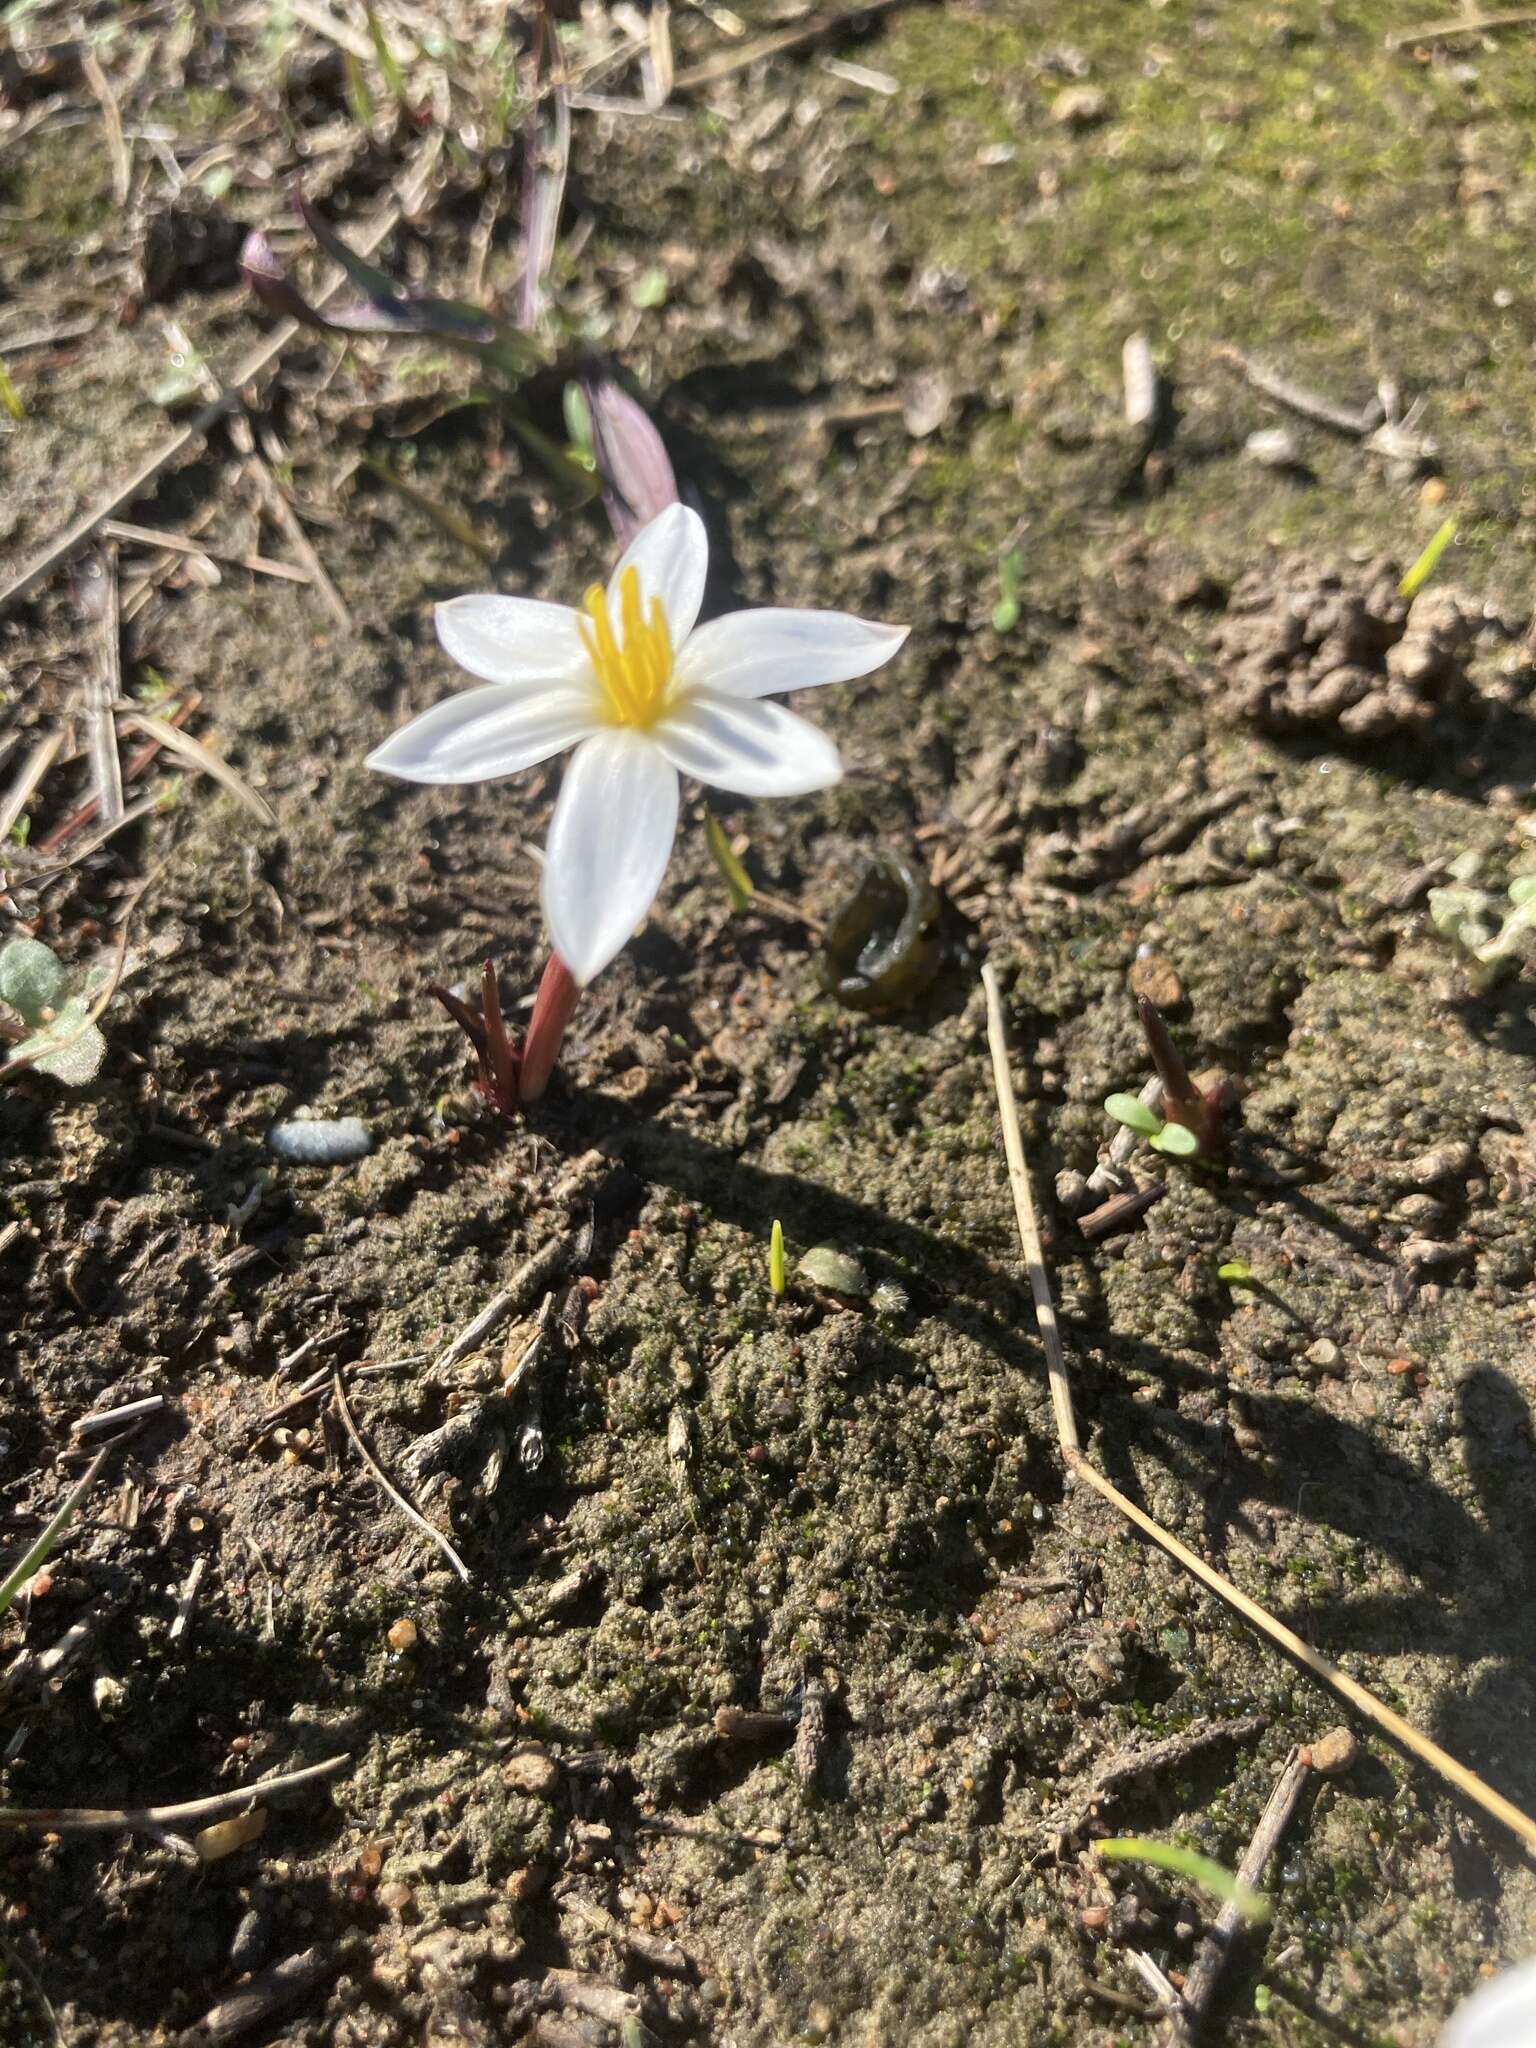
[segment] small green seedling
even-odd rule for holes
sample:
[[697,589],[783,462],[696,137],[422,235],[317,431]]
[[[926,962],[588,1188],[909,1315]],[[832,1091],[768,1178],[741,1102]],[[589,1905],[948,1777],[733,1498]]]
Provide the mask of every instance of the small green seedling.
[[669,280],[667,270],[659,263],[647,267],[629,286],[628,295],[631,305],[640,310],[658,310],[666,305],[669,289]]
[[1455,518],[1446,518],[1417,559],[1400,580],[1399,595],[1406,600],[1411,600],[1428,581],[1457,531]]
[[992,625],[998,634],[1008,634],[1017,625],[1021,614],[1021,597],[1024,563],[1024,555],[1018,547],[1009,549],[1000,559],[998,572],[1001,596],[992,613]]
[[21,1558],[0,1584],[0,1616],[4,1615],[18,1595],[46,1562],[65,1533],[104,1464],[107,1452],[99,1453]]
[[1198,1084],[1192,1077],[1158,1008],[1144,995],[1137,997],[1137,1011],[1154,1069],[1161,1085],[1163,1116],[1130,1093],[1114,1093],[1105,1100],[1105,1113],[1164,1153],[1179,1158],[1215,1158],[1222,1152],[1225,1140],[1224,1117],[1234,1098],[1232,1083],[1219,1073]]
[[95,969],[80,981],[42,941],[16,938],[0,949],[0,1001],[18,1014],[27,1028],[3,1065],[9,1068],[34,1068],[70,1086],[84,1086],[95,1078],[105,1054],[107,1044],[92,1015],[93,999],[107,986],[112,970],[107,967]]
[[20,423],[26,418],[26,408],[4,364],[0,360],[0,404],[13,422]]
[[712,812],[705,808],[705,828],[707,848],[714,863],[724,880],[733,912],[740,912],[748,907],[755,892],[754,884],[731,845],[724,829]]
[[1249,1887],[1223,1866],[1196,1852],[1150,1838],[1130,1837],[1099,1840],[1091,1845],[1100,1859],[1134,1861],[1148,1864],[1183,1878],[1220,1900],[1223,1905],[1232,1905],[1250,1925],[1260,1926],[1269,1920],[1272,1908],[1267,1897]]
[[1532,954],[1531,938],[1536,932],[1536,873],[1519,876],[1507,886],[1508,910],[1503,910],[1498,896],[1474,883],[1481,863],[1475,854],[1464,854],[1451,864],[1452,885],[1430,890],[1428,900],[1430,919],[1438,933],[1463,954],[1474,989],[1482,993],[1519,968]]
[[769,1258],[770,1289],[775,1296],[782,1296],[786,1290],[786,1274],[783,1230],[780,1220],[774,1219],[771,1230]]
[[1230,1286],[1239,1286],[1252,1283],[1255,1277],[1252,1267],[1243,1260],[1231,1260],[1220,1265],[1217,1270],[1217,1279]]
[[386,37],[374,7],[370,5],[365,10],[368,33],[375,55],[389,91],[400,109],[409,111],[409,94],[404,70]]
[[1114,1093],[1105,1099],[1104,1110],[1111,1118],[1146,1139],[1152,1148],[1174,1157],[1189,1158],[1198,1155],[1200,1145],[1196,1133],[1181,1123],[1166,1121],[1137,1097],[1126,1093]]

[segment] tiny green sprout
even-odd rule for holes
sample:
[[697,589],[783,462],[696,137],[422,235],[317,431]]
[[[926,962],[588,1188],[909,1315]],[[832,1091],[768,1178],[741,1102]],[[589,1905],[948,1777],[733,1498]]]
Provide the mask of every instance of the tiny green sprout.
[[207,371],[206,360],[196,348],[189,345],[172,349],[169,371],[149,390],[150,403],[168,410],[173,410],[198,396],[203,389]]
[[666,305],[669,289],[669,281],[666,269],[658,263],[647,267],[630,285],[628,295],[631,305],[640,310],[658,310]]
[[104,1451],[96,1457],[21,1558],[0,1584],[0,1617],[6,1612],[18,1594],[42,1567],[53,1552],[98,1476],[106,1455]]
[[1128,1837],[1096,1841],[1092,1846],[1101,1859],[1139,1862],[1163,1869],[1201,1888],[1227,1905],[1232,1905],[1251,1926],[1266,1924],[1271,1915],[1271,1903],[1265,1895],[1252,1889],[1219,1863],[1196,1852],[1150,1838]]
[[0,405],[14,422],[20,423],[26,416],[26,408],[4,364],[0,360]]
[[1254,1987],[1253,2004],[1255,2013],[1261,2016],[1268,2014],[1273,2006],[1273,1994],[1268,1984],[1260,1983]]
[[354,125],[366,134],[371,127],[374,114],[374,104],[362,63],[352,51],[343,51],[342,59],[344,74],[344,97]]
[[583,461],[584,465],[595,467],[594,427],[591,407],[580,384],[569,380],[562,389],[562,410],[571,453]]
[[408,106],[408,89],[404,71],[386,37],[374,6],[370,5],[365,9],[368,34],[387,86],[397,105],[403,108]]
[[781,1221],[775,1218],[771,1228],[769,1258],[769,1274],[771,1291],[776,1296],[782,1296],[786,1290],[786,1277],[784,1239]]
[[1173,1157],[1188,1158],[1196,1156],[1200,1148],[1196,1133],[1183,1124],[1165,1120],[1137,1097],[1124,1092],[1112,1094],[1104,1100],[1104,1110],[1110,1117],[1146,1140],[1152,1148]]
[[1014,546],[1000,558],[998,571],[1001,596],[992,613],[993,629],[1000,634],[1008,634],[1017,624],[1021,614],[1020,594],[1022,587],[1024,560],[1022,550]]
[[1254,1271],[1247,1262],[1239,1259],[1225,1262],[1217,1268],[1217,1278],[1224,1283],[1230,1285],[1241,1285],[1251,1282],[1254,1278]]
[[1420,555],[1400,580],[1399,595],[1406,600],[1411,600],[1428,581],[1457,531],[1455,518],[1447,518],[1438,529]]
[[705,828],[707,848],[714,863],[724,880],[733,912],[739,912],[747,908],[754,894],[754,884],[730,843],[724,829],[711,810],[705,809]]

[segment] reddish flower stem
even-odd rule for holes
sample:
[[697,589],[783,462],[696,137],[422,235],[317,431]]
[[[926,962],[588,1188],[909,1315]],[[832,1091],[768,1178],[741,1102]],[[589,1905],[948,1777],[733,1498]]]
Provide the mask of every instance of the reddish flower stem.
[[524,1104],[539,1100],[545,1092],[573,1012],[581,991],[558,954],[552,952],[541,979],[523,1047],[518,1082],[518,1097]]

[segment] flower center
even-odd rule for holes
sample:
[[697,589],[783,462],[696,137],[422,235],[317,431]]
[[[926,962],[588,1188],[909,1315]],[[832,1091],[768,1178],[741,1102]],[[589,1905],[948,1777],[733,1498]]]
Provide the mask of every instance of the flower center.
[[584,595],[584,616],[578,616],[578,629],[596,675],[607,722],[647,730],[656,724],[666,707],[675,657],[664,609],[658,597],[651,600],[649,619],[643,616],[638,571],[629,566],[619,579],[620,636],[615,633],[604,588],[594,583]]

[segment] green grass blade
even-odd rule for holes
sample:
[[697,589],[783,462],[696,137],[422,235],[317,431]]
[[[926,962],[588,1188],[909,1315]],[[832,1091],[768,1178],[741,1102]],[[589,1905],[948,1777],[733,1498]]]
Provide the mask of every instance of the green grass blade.
[[1428,581],[1457,530],[1455,518],[1446,518],[1419,557],[1400,580],[1399,595],[1405,599],[1412,599]]
[[369,5],[365,11],[369,37],[389,91],[399,106],[404,107],[408,104],[408,90],[404,71],[388,42],[374,6]]
[[1233,1905],[1250,1925],[1265,1925],[1272,1913],[1269,1898],[1244,1884],[1219,1863],[1195,1852],[1149,1838],[1127,1837],[1096,1841],[1091,1846],[1102,1860],[1143,1862],[1181,1877],[1219,1899],[1223,1905]]
[[754,886],[744,867],[731,847],[724,830],[712,812],[706,810],[705,817],[706,840],[709,853],[725,882],[733,911],[738,913],[748,907],[754,892]]
[[110,1446],[97,1454],[77,1484],[69,1493],[21,1559],[0,1585],[0,1616],[6,1612],[19,1592],[41,1567],[56,1546],[97,1477],[109,1453]]
[[4,362],[0,360],[0,405],[14,422],[21,423],[26,417],[26,408],[6,368]]

